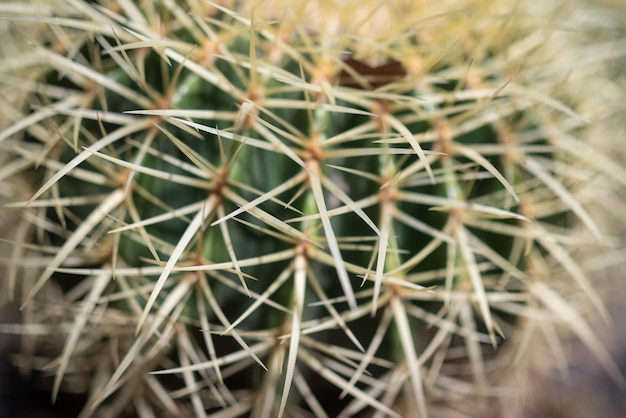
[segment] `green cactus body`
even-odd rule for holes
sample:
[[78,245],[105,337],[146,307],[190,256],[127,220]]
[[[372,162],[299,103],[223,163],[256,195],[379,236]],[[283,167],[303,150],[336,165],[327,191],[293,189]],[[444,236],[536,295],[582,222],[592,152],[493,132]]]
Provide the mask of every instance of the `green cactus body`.
[[[85,382],[89,398],[82,414],[157,416],[354,416],[372,411],[379,416],[428,416],[428,403],[469,394],[484,400],[495,391],[488,378],[490,358],[521,317],[561,315],[554,306],[565,302],[548,276],[561,274],[571,289],[580,287],[603,315],[601,301],[567,248],[579,238],[567,231],[600,232],[576,194],[581,182],[568,168],[580,163],[557,139],[579,120],[573,111],[542,92],[540,69],[526,68],[520,49],[541,49],[522,13],[502,2],[468,2],[468,12],[398,1],[379,6],[306,2],[217,5],[209,2],[163,0],[147,2],[103,1],[101,6],[75,0],[63,5],[50,2],[50,15],[35,14],[35,6],[23,9],[49,30],[44,43],[35,38],[29,51],[43,62],[39,84],[21,84],[30,94],[23,117],[15,118],[0,138],[40,178],[25,206],[42,249],[53,247],[45,268],[20,293],[25,313],[40,308],[43,291],[70,277],[81,279],[47,310],[49,328],[62,348],[48,348],[55,361],[54,397],[68,381]],[[608,370],[615,370],[605,351],[586,339]],[[467,23],[484,11],[492,13],[472,27]],[[368,18],[351,26],[350,11]],[[25,22],[14,16],[12,25],[27,31]],[[468,30],[457,44],[454,29]],[[589,329],[585,322],[576,322],[584,337]]]

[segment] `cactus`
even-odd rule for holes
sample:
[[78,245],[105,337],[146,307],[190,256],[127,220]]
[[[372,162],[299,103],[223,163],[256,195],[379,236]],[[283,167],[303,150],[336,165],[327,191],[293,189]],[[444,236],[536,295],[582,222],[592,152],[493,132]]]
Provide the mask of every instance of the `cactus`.
[[[0,67],[7,119],[0,133],[0,145],[14,156],[0,176],[26,178],[33,189],[3,210],[22,211],[6,266],[5,292],[23,309],[21,368],[52,371],[52,398],[64,391],[87,392],[82,416],[360,416],[436,416],[436,404],[471,400],[476,411],[486,411],[492,397],[507,391],[495,383],[493,369],[502,366],[501,348],[513,344],[514,357],[527,349],[524,338],[507,342],[516,329],[541,328],[551,339],[563,324],[579,337],[617,381],[624,380],[604,348],[596,341],[584,313],[588,307],[605,319],[608,313],[577,255],[610,244],[603,230],[601,196],[625,180],[624,169],[603,154],[603,145],[586,136],[586,125],[601,119],[579,87],[589,79],[572,68],[587,45],[601,45],[601,41],[562,31],[568,15],[567,5],[532,7],[505,1],[384,2],[164,1],[74,1],[0,5],[14,37],[23,41],[17,51],[6,52]],[[603,64],[622,50],[588,60],[593,76],[606,81]]]

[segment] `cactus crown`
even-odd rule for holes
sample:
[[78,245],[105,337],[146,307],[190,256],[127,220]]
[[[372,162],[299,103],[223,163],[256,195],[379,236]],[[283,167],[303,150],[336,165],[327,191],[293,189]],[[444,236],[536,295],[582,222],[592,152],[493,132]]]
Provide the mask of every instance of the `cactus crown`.
[[[23,225],[36,231],[46,269],[22,285],[24,312],[34,312],[57,342],[49,342],[47,355],[57,356],[54,396],[63,386],[90,381],[90,399],[84,413],[118,414],[132,405],[142,417],[152,410],[175,414],[277,416],[352,416],[367,408],[397,417],[403,402],[421,417],[427,416],[427,398],[492,394],[487,371],[491,354],[511,332],[517,318],[568,323],[612,372],[614,366],[576,309],[564,300],[563,286],[581,288],[600,314],[607,313],[570,250],[602,235],[586,207],[599,195],[587,183],[587,173],[599,170],[607,182],[606,159],[576,137],[585,123],[572,107],[579,103],[574,87],[553,91],[563,61],[550,62],[565,42],[558,33],[559,9],[547,10],[542,18],[499,1],[467,1],[466,7],[430,6],[412,1],[279,2],[102,1],[100,5],[74,0],[0,10],[12,14],[14,30],[32,44],[17,58],[5,58],[2,69],[14,97],[27,97],[24,116],[11,112],[12,121],[0,134],[0,143],[17,156],[5,176],[32,169],[35,192],[13,206],[25,207]],[[62,295],[43,296],[53,279],[68,290]],[[181,381],[160,380],[161,374],[179,375]],[[24,31],[43,26],[43,38]],[[461,371],[449,362],[465,358]],[[13,295],[17,281],[8,282]]]

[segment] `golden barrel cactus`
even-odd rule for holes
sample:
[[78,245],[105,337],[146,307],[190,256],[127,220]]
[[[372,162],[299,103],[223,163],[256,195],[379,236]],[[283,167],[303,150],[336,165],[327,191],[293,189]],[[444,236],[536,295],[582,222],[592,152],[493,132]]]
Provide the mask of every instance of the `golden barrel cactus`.
[[100,1],[73,0],[0,4],[6,43],[0,64],[2,120],[0,146],[11,157],[0,171],[0,178],[25,180],[31,189],[15,191],[2,210],[15,216],[4,261],[4,296],[22,307],[22,323],[0,327],[0,331],[21,334],[20,368],[50,372],[52,398],[65,391],[86,393],[81,416],[347,417],[352,416],[452,416],[445,406],[464,404],[483,417],[494,407],[493,398],[512,396],[513,388],[500,386],[498,378],[528,349],[528,338],[506,340],[518,330],[540,329],[557,348],[556,330],[563,325],[583,341],[617,382],[624,379],[587,322],[588,313],[609,319],[600,293],[586,272],[587,261],[600,253],[619,264],[605,216],[625,202],[613,192],[626,184],[625,168],[611,156],[612,140],[589,134],[618,110],[619,64],[625,48],[616,38],[619,17],[601,14],[612,7],[571,2],[457,1],[202,1],[198,0]]

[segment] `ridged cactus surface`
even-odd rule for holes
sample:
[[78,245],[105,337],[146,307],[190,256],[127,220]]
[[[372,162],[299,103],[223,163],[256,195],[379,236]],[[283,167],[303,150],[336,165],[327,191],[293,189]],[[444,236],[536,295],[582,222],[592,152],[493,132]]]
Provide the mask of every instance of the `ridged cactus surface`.
[[33,188],[2,210],[22,212],[6,267],[5,292],[23,307],[21,368],[52,371],[51,392],[87,392],[83,416],[404,416],[437,416],[435,405],[470,399],[479,414],[513,389],[497,386],[494,375],[515,364],[497,354],[510,343],[518,355],[529,349],[525,338],[508,342],[515,329],[540,328],[556,348],[555,329],[564,324],[582,340],[618,382],[623,378],[585,320],[585,310],[608,316],[577,255],[612,244],[602,230],[606,193],[626,181],[625,169],[605,155],[606,144],[585,134],[587,127],[611,113],[602,96],[613,88],[604,71],[608,61],[623,54],[624,46],[601,41],[606,28],[562,2],[551,6],[508,1],[174,1],[71,1],[0,4],[14,46],[6,46],[0,67],[3,113],[0,146],[14,157],[0,172],[2,179],[23,175]]

